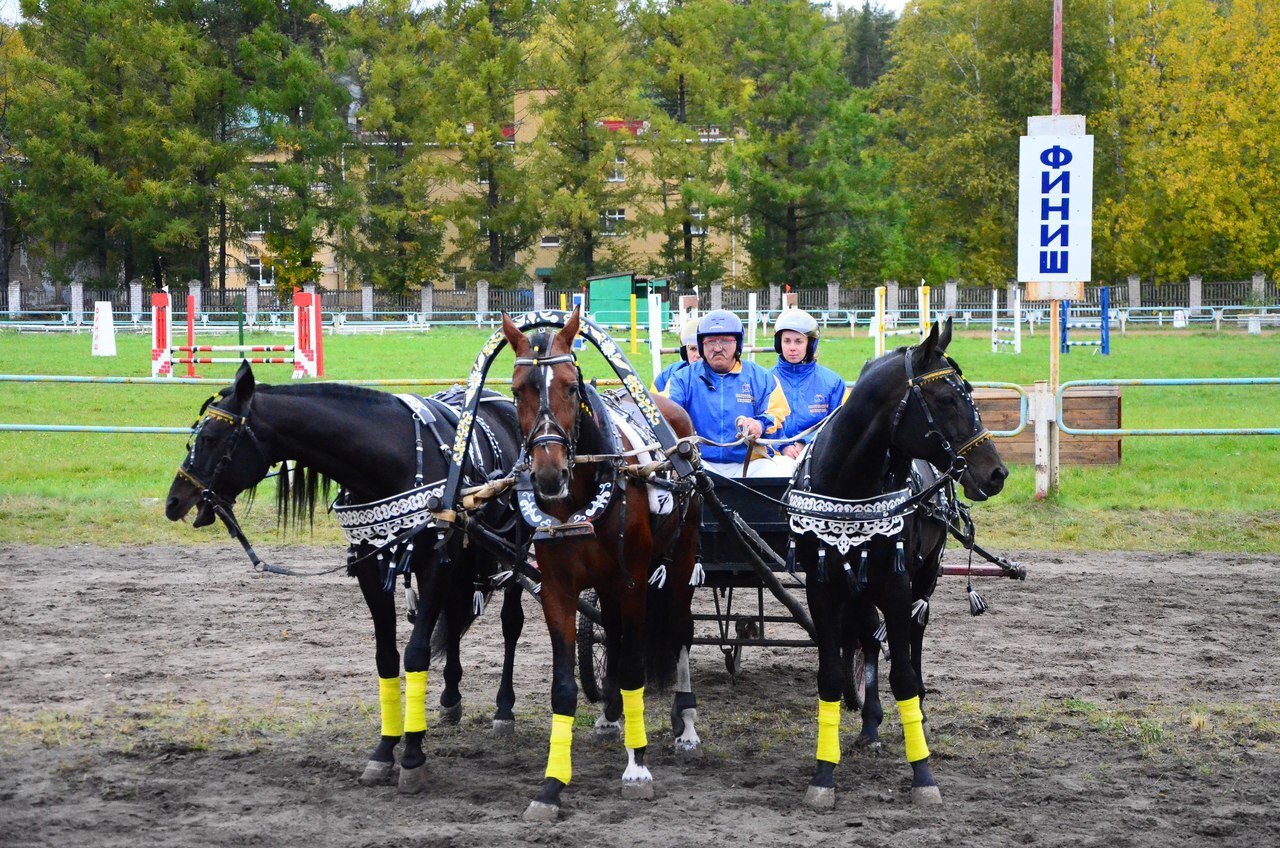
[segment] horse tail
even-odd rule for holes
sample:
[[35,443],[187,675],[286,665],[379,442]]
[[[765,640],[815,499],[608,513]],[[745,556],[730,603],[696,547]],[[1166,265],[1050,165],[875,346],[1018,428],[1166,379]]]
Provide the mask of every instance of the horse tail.
[[669,573],[663,586],[649,584],[646,602],[645,653],[646,687],[658,691],[664,691],[670,687],[675,678],[676,666],[683,635],[678,623],[680,617],[675,614],[675,587]]

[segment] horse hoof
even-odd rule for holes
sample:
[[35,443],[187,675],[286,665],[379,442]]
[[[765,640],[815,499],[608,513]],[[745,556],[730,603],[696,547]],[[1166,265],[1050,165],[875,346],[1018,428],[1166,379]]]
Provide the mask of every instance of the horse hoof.
[[855,746],[874,752],[878,752],[882,747],[882,743],[860,734],[855,739]]
[[387,784],[391,780],[395,762],[385,762],[370,760],[366,765],[363,773],[358,782],[365,786],[375,786]]
[[935,785],[931,786],[927,786],[913,787],[911,791],[911,800],[913,804],[920,805],[940,805],[943,803],[939,787]]
[[812,809],[821,810],[830,810],[834,808],[835,802],[835,788],[809,785],[804,796],[804,804]]
[[703,750],[699,742],[677,738],[675,741],[675,752],[678,758],[687,761],[701,759],[703,756]]
[[511,719],[494,719],[493,724],[493,729],[495,736],[504,737],[513,737],[515,734],[515,721]]
[[399,777],[398,790],[401,794],[418,794],[426,788],[427,780],[427,772],[425,764],[414,768],[401,768]]
[[441,706],[439,709],[439,719],[442,725],[458,725],[462,717],[462,705],[460,700],[457,704],[449,707]]
[[560,811],[559,805],[545,803],[537,801],[532,801],[522,816],[523,820],[529,822],[553,822],[557,821]]
[[619,739],[621,732],[621,726],[619,722],[610,722],[601,716],[596,719],[593,729],[593,736],[597,741],[606,742],[613,742]]
[[623,781],[622,788],[622,797],[626,800],[652,800],[654,796],[653,782],[650,778],[649,780],[643,780]]

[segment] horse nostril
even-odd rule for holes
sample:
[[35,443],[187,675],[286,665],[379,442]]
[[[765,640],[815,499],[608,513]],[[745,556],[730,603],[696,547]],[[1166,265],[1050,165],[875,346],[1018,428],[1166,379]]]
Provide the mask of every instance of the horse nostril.
[[1001,486],[1007,477],[1009,472],[1005,466],[997,466],[992,472],[990,477],[991,483],[997,486]]

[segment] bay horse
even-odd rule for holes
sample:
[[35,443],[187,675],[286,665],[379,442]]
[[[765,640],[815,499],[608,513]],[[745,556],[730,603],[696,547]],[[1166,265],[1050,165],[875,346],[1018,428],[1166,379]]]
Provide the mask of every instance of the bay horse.
[[[507,314],[503,316],[503,334],[516,355],[512,383],[527,466],[522,487],[521,513],[541,525],[533,543],[542,578],[541,600],[552,647],[552,726],[544,783],[524,814],[525,820],[555,820],[572,773],[571,746],[578,691],[574,677],[577,598],[585,589],[595,589],[605,632],[606,668],[603,715],[596,722],[597,736],[617,736],[619,717],[624,719],[624,744],[628,759],[622,778],[623,798],[653,798],[653,777],[645,762],[647,742],[644,708],[645,681],[660,687],[677,677],[672,716],[677,754],[696,754],[701,743],[695,730],[696,702],[689,680],[688,653],[694,631],[691,611],[701,502],[690,482],[665,514],[653,514],[646,484],[627,475],[624,465],[634,466],[638,458],[622,454],[638,446],[616,429],[595,388],[585,385],[571,347],[581,325],[577,309],[555,335],[542,331],[527,338]],[[651,397],[679,439],[694,434],[686,412],[663,397]]]
[[[1000,492],[1008,473],[981,419],[969,385],[954,360],[945,354],[953,333],[950,318],[941,330],[936,323],[918,346],[900,348],[866,364],[847,398],[814,440],[797,469],[787,502],[797,561],[806,570],[806,593],[818,644],[818,738],[815,770],[806,792],[805,803],[821,809],[835,805],[834,770],[840,759],[839,723],[847,654],[856,638],[864,646],[869,664],[868,690],[863,709],[863,737],[873,741],[880,716],[874,662],[879,643],[873,634],[876,610],[883,614],[891,664],[889,683],[901,717],[907,759],[912,769],[912,800],[916,803],[941,803],[941,793],[930,769],[921,708],[920,647],[947,525],[932,515],[949,479],[960,484],[967,498],[978,502]],[[943,471],[941,475],[920,474],[918,459]]]
[[[342,488],[335,510],[353,542],[348,551],[348,573],[356,577],[373,622],[381,724],[381,733],[360,779],[366,786],[391,781],[396,747],[404,740],[398,784],[401,793],[420,792],[426,785],[424,738],[427,673],[434,643],[445,650],[444,687],[440,697],[442,722],[457,723],[461,715],[460,638],[481,609],[495,571],[514,569],[512,551],[523,550],[521,536],[526,536],[508,503],[490,502],[478,516],[500,542],[497,553],[457,534],[439,546],[431,523],[412,524],[424,516],[426,494],[442,486],[448,463],[440,447],[453,441],[457,414],[439,399],[427,399],[416,412],[392,394],[339,384],[258,385],[247,362],[241,365],[232,384],[205,402],[165,503],[166,517],[177,522],[196,508],[196,528],[223,516],[234,536],[239,530],[230,509],[241,492],[253,492],[276,463],[293,462],[292,473],[282,464],[276,498],[282,524],[314,518],[316,501],[333,481]],[[495,396],[479,410],[485,438],[477,440],[470,457],[471,468],[505,475],[519,452],[518,425],[513,404]],[[511,677],[515,644],[523,624],[518,581],[506,580],[502,613],[505,649],[502,681],[497,696],[496,731],[512,729],[515,695]],[[404,656],[404,708],[396,627],[395,583],[404,577],[407,606],[419,603]],[[375,546],[389,537],[403,540],[374,554]]]

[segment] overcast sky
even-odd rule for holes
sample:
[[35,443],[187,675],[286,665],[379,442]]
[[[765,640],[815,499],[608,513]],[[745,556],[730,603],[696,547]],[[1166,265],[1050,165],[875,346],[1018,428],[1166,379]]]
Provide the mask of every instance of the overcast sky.
[[[19,0],[0,0],[0,19],[8,21],[16,21],[19,15]],[[878,0],[881,7],[899,14],[905,4],[906,0]],[[328,0],[329,4],[336,8],[344,8],[356,4],[359,0]],[[849,6],[858,7],[862,6],[862,0],[834,0],[837,6]]]

